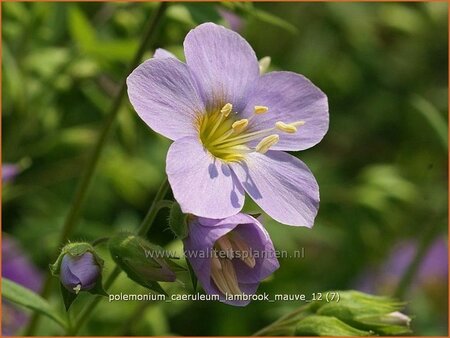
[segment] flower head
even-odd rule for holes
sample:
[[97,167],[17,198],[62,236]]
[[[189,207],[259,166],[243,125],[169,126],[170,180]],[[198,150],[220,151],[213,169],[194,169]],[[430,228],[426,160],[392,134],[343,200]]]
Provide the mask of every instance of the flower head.
[[[76,242],[70,243],[63,247],[55,263],[50,265],[50,269],[53,275],[58,276],[62,285],[69,292],[76,295],[81,291],[88,291],[92,293],[106,295],[101,285],[103,261],[97,254],[91,244],[84,242]],[[71,302],[66,304],[67,309]]]
[[254,294],[259,286],[260,281],[272,274],[279,266],[271,239],[266,231],[259,221],[248,215],[240,213],[224,219],[210,219],[198,217],[192,218],[189,224],[189,236],[184,240],[185,254],[205,291],[209,294],[219,295],[221,301],[233,305],[244,306],[249,303],[248,297],[239,297],[244,294],[249,295]]
[[328,130],[328,107],[326,95],[303,76],[290,72],[272,72],[260,76],[258,60],[250,45],[237,33],[212,23],[205,23],[190,31],[184,40],[185,63],[181,62],[168,53],[158,49],[155,57],[138,66],[127,79],[129,98],[138,115],[155,131],[175,141],[168,152],[166,170],[174,195],[184,212],[215,219],[228,217],[242,210],[245,193],[251,196],[268,215],[282,223],[312,227],[317,212],[319,201],[318,184],[305,164],[298,159],[284,152],[307,149],[320,141]]
[[97,281],[101,274],[101,270],[92,253],[87,252],[79,256],[73,256],[69,254],[65,254],[62,260],[61,264],[60,279],[63,286],[69,291],[73,293],[78,293],[81,291],[90,290],[96,285]]

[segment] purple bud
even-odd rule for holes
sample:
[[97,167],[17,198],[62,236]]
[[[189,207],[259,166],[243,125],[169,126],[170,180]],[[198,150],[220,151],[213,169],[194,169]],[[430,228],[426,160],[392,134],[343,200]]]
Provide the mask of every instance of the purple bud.
[[68,291],[78,294],[80,291],[93,289],[97,282],[97,281],[101,274],[101,268],[95,259],[94,255],[90,252],[86,252],[78,256],[73,256],[68,253],[63,256],[60,269],[60,278],[61,282]]

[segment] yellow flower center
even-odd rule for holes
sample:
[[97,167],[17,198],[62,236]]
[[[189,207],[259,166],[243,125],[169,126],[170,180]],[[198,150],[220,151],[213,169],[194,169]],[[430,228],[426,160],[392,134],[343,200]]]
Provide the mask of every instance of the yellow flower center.
[[[253,115],[247,119],[237,119],[237,113],[232,112],[233,107],[230,103],[226,103],[220,110],[205,114],[198,119],[198,127],[200,140],[205,148],[215,157],[226,162],[237,162],[243,160],[246,154],[256,151],[262,153],[266,152],[279,141],[280,137],[279,132],[290,134],[297,132],[297,128],[305,123],[304,121],[299,121],[291,123],[285,123],[281,121],[276,122],[274,126],[263,130],[251,131],[251,123],[261,115],[269,112],[269,108],[264,106],[255,106]],[[258,144],[254,147],[249,147],[249,142],[259,140]]]

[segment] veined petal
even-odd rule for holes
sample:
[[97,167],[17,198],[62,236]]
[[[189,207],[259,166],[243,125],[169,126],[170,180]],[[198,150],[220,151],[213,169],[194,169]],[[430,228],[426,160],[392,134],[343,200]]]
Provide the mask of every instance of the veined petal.
[[270,149],[275,150],[297,151],[309,148],[320,142],[326,133],[329,125],[328,103],[326,95],[306,78],[301,75],[291,72],[280,71],[282,72],[270,72],[260,77],[249,99],[243,115],[244,117],[251,116],[254,111],[254,107],[259,105],[269,107],[268,112],[255,118],[249,128],[249,130],[260,130],[273,127],[277,121],[281,121],[285,123],[304,121],[303,125],[299,126],[296,133],[281,133],[279,142]]
[[153,58],[146,61],[136,68],[127,78],[128,94],[133,107],[144,122],[155,131],[170,139],[175,140],[196,134],[195,122],[198,115],[204,113],[204,105],[195,88],[194,82],[186,65],[173,58]]
[[187,65],[194,75],[202,93],[202,97],[208,109],[218,109],[228,102],[233,104],[235,110],[240,111],[244,108],[249,91],[257,81],[259,74],[259,67],[257,58],[251,46],[237,33],[218,25],[211,23],[205,23],[190,31],[185,38],[184,47]]
[[180,205],[183,213],[191,213],[200,217],[217,218],[224,218],[235,214],[240,211],[243,205],[244,197],[244,192],[242,186],[232,172],[228,164],[216,159],[203,147],[198,137],[185,137],[174,142],[169,149],[167,156],[166,170],[171,187],[175,198]]
[[234,264],[239,283],[247,284],[258,283],[270,275],[280,267],[276,256],[274,247],[269,235],[261,223],[253,217],[246,215],[248,219],[246,223],[242,223],[237,226],[234,231],[246,242],[252,251],[256,263],[254,267],[250,268],[241,260],[235,259]]
[[232,169],[240,180],[245,190],[262,209],[271,217],[281,223],[290,225],[312,227],[318,211],[319,201],[319,187],[313,175],[304,163],[290,154],[278,151],[269,151],[265,154],[255,153],[248,154],[246,161],[238,163],[232,165]]
[[69,258],[67,257],[67,258],[62,260],[61,266],[60,277],[62,284],[67,286],[68,288],[72,288],[81,283],[80,279],[79,279],[71,269]]
[[170,52],[165,49],[161,48],[157,48],[154,53],[153,58],[157,58],[161,59],[168,58],[172,58],[177,59],[175,55],[174,54]]

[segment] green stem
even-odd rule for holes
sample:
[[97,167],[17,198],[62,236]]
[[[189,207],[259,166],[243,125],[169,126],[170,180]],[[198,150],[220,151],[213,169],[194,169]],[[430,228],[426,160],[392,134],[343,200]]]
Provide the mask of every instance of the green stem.
[[101,237],[103,238],[99,238],[93,241],[92,241],[91,245],[95,247],[96,246],[103,243],[108,241],[111,238],[109,237]]
[[[103,149],[105,145],[119,111],[124,96],[126,92],[126,77],[124,77],[119,92],[115,98],[95,144],[89,157],[75,192],[72,204],[66,217],[60,236],[57,247],[59,249],[73,233],[80,216],[83,205],[86,199],[88,190]],[[157,27],[163,16],[168,5],[166,2],[161,2],[155,10],[147,23],[147,27],[138,50],[135,55],[127,71],[126,76],[139,64],[147,47],[155,32]],[[38,323],[39,314],[35,311],[24,334],[27,336],[33,335]],[[53,278],[49,273],[40,294],[47,299],[51,289]],[[55,252],[54,256],[56,257],[60,252]]]
[[269,334],[274,337],[273,329],[278,328],[285,333],[281,335],[288,335],[292,336],[294,332],[286,332],[286,330],[290,330],[291,326],[290,324],[297,322],[301,319],[304,312],[309,309],[309,303],[283,316],[277,320],[267,326],[252,334],[252,336],[265,336]]
[[160,205],[163,199],[167,193],[169,186],[168,181],[166,177],[160,187],[147,214],[141,224],[137,232],[138,235],[146,235],[150,229],[158,212],[164,205]]
[[[76,321],[68,335],[75,336],[86,321],[90,316],[92,312],[103,298],[105,296],[96,296],[95,298],[91,299],[89,303],[86,305]],[[104,289],[107,291],[111,286],[121,272],[121,270],[117,265],[104,284]]]
[[[163,200],[169,188],[169,184],[167,178],[165,178],[157,192],[153,201],[145,217],[137,231],[137,234],[143,236],[147,234],[153,224],[154,221],[159,210],[168,205],[167,200]],[[96,296],[87,304],[75,323],[71,332],[67,332],[72,336],[77,334],[77,333],[89,317],[100,301],[104,297],[100,296]],[[120,274],[121,270],[117,265],[104,284],[104,288],[107,292],[111,286],[118,276]]]

